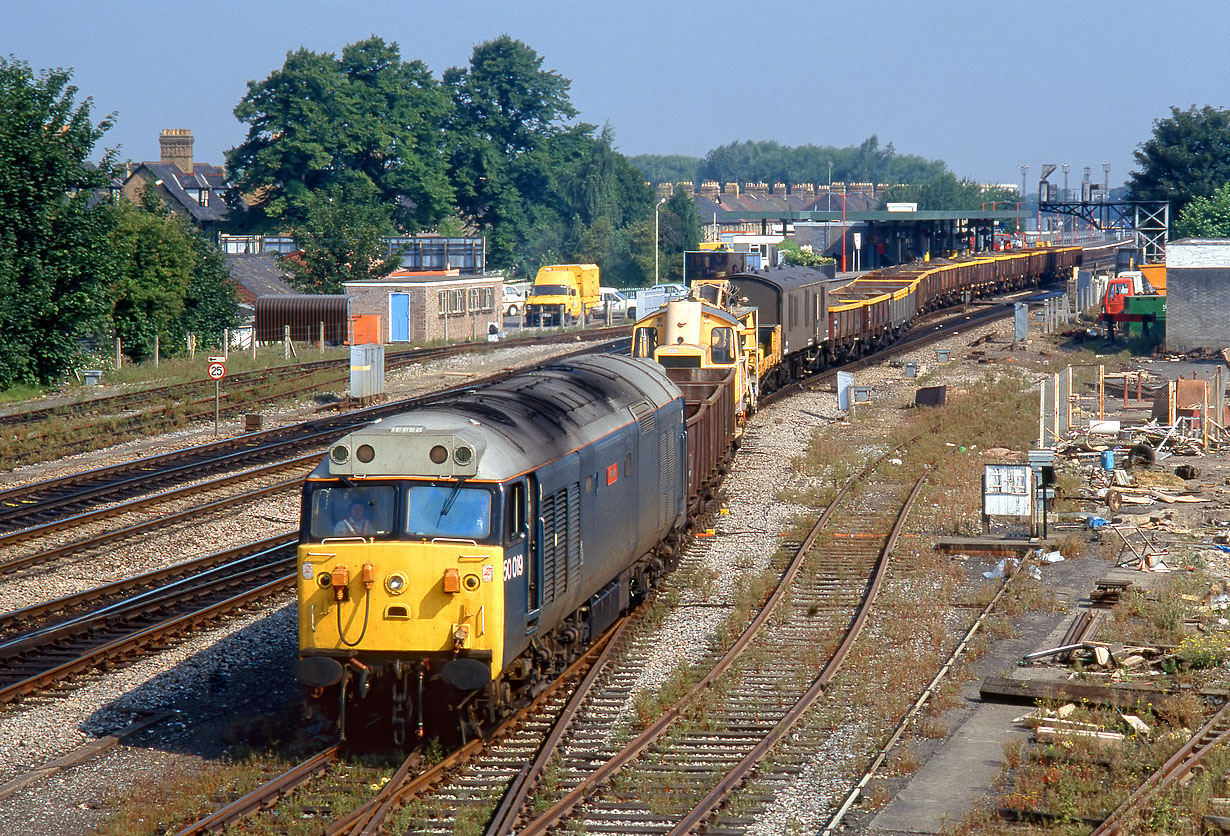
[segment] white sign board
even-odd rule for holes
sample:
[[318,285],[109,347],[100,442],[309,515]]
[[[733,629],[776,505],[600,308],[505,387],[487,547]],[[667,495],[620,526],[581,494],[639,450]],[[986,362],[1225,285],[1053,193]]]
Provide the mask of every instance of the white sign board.
[[848,411],[851,407],[851,397],[854,380],[854,374],[846,372],[837,372],[837,381],[838,409]]
[[1031,517],[1032,470],[1028,464],[986,464],[984,468],[984,514],[990,516],[1004,516],[1026,518]]
[[917,212],[918,208],[918,204],[915,202],[890,202],[886,204],[886,210],[890,212]]

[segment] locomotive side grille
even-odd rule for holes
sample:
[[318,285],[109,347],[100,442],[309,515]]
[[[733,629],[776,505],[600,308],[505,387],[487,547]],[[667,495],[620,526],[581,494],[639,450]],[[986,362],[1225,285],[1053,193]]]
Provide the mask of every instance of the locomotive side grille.
[[669,432],[662,432],[659,437],[659,526],[665,524],[671,517],[671,505],[670,501],[677,479],[677,454],[675,448],[675,436]]
[[580,567],[583,561],[580,519],[580,511],[581,507],[579,483],[573,483],[567,489],[567,566],[568,574],[563,588],[567,588],[567,577],[580,578]]
[[556,583],[555,574],[558,550],[558,528],[556,523],[557,513],[556,503],[559,493],[543,497],[541,508],[541,515],[543,522],[543,601],[549,603],[556,599]]

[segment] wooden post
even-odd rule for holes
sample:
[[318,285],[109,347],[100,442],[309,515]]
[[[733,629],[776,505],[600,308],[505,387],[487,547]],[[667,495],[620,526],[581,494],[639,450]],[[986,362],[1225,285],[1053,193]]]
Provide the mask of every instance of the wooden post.
[[1137,400],[1138,406],[1142,401],[1142,390],[1143,370],[1137,370]]
[[222,354],[225,361],[229,356],[229,328],[224,328]]
[[1177,388],[1175,380],[1167,380],[1167,398],[1168,404],[1167,411],[1168,425],[1174,426],[1176,419],[1176,392]]
[[118,372],[122,365],[122,346],[120,337],[116,335],[115,342],[115,367]]
[[1206,383],[1202,396],[1201,421],[1203,446],[1206,452],[1208,447],[1208,436],[1209,432],[1208,413],[1208,388]]
[[325,325],[323,321],[319,323],[319,335],[320,339],[319,344],[320,354],[323,358],[325,351]]
[[1060,414],[1060,382],[1059,373],[1053,374],[1054,386],[1054,404],[1055,408],[1054,429],[1054,436],[1057,444],[1061,437],[1059,432]]
[[160,340],[157,332],[154,336],[154,351],[153,356],[155,369],[159,366]]
[[286,325],[284,328],[284,359],[289,359],[291,354],[291,341],[290,326]]
[[255,325],[253,325],[251,338],[252,342],[252,358],[255,363],[257,356],[257,334],[256,330]]
[[1123,407],[1126,411],[1128,407],[1128,379],[1127,372],[1126,369],[1123,373]]
[[1104,419],[1104,395],[1105,391],[1104,387],[1105,369],[1105,365],[1098,365],[1097,385],[1098,407],[1098,414],[1099,420]]

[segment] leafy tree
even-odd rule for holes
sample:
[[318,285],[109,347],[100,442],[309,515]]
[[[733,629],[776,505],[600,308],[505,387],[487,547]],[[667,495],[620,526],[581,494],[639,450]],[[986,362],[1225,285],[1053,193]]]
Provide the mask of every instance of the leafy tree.
[[112,178],[114,154],[108,150],[97,168],[87,163],[97,142],[113,124],[113,115],[96,124],[91,120],[92,99],[76,102],[78,89],[70,84],[71,70],[35,71],[21,60],[0,58],[0,389],[19,383],[50,383],[66,373],[80,353],[80,339],[101,329],[107,309],[105,289],[111,261],[106,241],[112,218],[108,203],[97,198]]
[[240,191],[254,196],[251,205],[257,228],[276,228],[282,223],[302,224],[321,193],[349,177],[361,177],[371,185],[367,199],[387,207],[396,226],[405,232],[431,227],[450,212],[454,196],[449,183],[443,126],[452,109],[448,95],[421,61],[402,61],[398,46],[374,37],[344,47],[340,57],[302,48],[287,55],[284,66],[262,81],[248,83],[248,92],[235,109],[236,118],[250,126],[244,142],[226,153],[228,168]]
[[696,250],[702,238],[701,221],[694,201],[685,189],[676,187],[667,201],[660,210],[659,227],[660,267],[664,277],[662,281],[683,282],[684,259],[683,252],[690,250]]
[[881,148],[877,135],[873,135],[859,145],[845,148],[811,145],[788,147],[776,142],[736,142],[711,150],[699,164],[696,175],[697,181],[783,183],[790,185],[801,183],[828,183],[830,177],[835,182],[915,183],[933,179],[949,171],[943,162],[914,156],[897,154],[892,142]]
[[1217,109],[1206,105],[1198,110],[1194,105],[1185,111],[1172,106],[1170,118],[1155,120],[1152,136],[1133,153],[1140,170],[1130,173],[1128,185],[1133,198],[1147,200],[1169,200],[1175,218],[1193,198],[1210,196],[1230,180],[1230,110]]
[[1208,197],[1201,196],[1193,198],[1181,211],[1176,226],[1176,234],[1181,237],[1230,237],[1230,183],[1226,183],[1217,189]]
[[111,322],[127,353],[138,360],[152,356],[157,335],[162,354],[182,352],[187,333],[197,333],[202,345],[219,344],[223,330],[238,323],[236,291],[225,271],[221,252],[183,218],[172,214],[157,197],[153,188],[146,188],[140,208],[122,200],[114,211],[116,219],[108,240],[115,261],[109,295]]
[[498,154],[506,158],[534,149],[561,130],[562,121],[576,116],[577,112],[572,106],[568,94],[571,82],[554,71],[542,70],[543,58],[527,45],[506,35],[474,47],[468,69],[452,68],[444,73],[444,83],[451,88],[456,110],[453,122],[453,130],[472,135],[493,147]]
[[321,190],[305,195],[302,207],[303,221],[293,226],[291,232],[301,250],[280,259],[295,286],[307,293],[341,293],[343,282],[384,277],[401,262],[397,255],[386,256],[381,238],[389,232],[391,207],[376,200],[374,187],[367,178],[356,172],[351,172]]

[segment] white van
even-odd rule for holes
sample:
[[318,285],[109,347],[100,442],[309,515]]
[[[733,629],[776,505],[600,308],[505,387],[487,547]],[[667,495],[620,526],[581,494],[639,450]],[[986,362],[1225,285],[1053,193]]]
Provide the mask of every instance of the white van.
[[506,283],[503,287],[502,310],[503,316],[519,316],[524,310],[527,291],[524,286],[519,286]]
[[609,305],[611,320],[626,318],[629,314],[629,299],[620,290],[610,287],[600,287],[600,299],[598,307],[594,311],[594,315],[601,318],[606,317],[606,310]]

